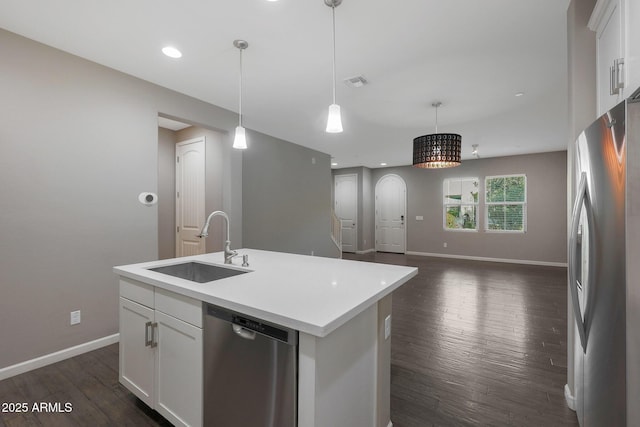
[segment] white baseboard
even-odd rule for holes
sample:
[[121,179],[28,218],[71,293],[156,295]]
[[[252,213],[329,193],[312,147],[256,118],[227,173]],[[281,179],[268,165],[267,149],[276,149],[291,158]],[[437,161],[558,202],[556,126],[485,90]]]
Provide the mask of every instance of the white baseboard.
[[119,333],[115,334],[65,349],[13,365],[0,369],[0,381],[41,367],[43,367],[87,352],[119,342]]
[[568,385],[569,384],[565,384],[564,389],[564,394],[567,405],[571,410],[576,411],[575,397],[571,394],[571,391]]
[[406,254],[411,255],[435,257],[460,259],[482,261],[493,262],[508,263],[532,265],[559,267],[567,267],[568,263],[564,263],[541,261],[523,260],[513,259],[495,258],[471,256],[450,254],[428,253],[423,252],[407,251]]
[[372,248],[365,250],[361,251],[357,251],[354,253],[359,254],[365,254],[375,252],[375,249],[373,248]]

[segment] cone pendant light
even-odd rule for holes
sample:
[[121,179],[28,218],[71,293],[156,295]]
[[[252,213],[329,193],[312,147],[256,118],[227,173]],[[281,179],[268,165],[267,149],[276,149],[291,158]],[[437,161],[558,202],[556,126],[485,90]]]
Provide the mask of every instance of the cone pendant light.
[[336,102],[336,73],[335,69],[336,57],[336,45],[335,38],[336,40],[335,27],[335,8],[341,4],[342,0],[324,0],[326,5],[332,8],[332,21],[333,25],[332,29],[333,43],[333,66],[332,70],[333,78],[333,103],[329,106],[328,113],[328,117],[326,129],[326,133],[338,133],[343,132],[341,117],[340,106]]
[[246,149],[247,145],[245,129],[242,125],[242,84],[243,80],[242,69],[242,51],[248,47],[248,43],[243,40],[234,40],[233,45],[239,50],[240,56],[240,66],[239,89],[239,125],[236,127],[234,140],[233,144],[233,148],[238,149]]

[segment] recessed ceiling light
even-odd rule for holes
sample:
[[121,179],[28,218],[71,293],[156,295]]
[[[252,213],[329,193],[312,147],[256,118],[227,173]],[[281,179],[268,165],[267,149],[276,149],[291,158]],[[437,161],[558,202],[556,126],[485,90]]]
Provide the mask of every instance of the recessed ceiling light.
[[387,163],[383,162],[379,164],[381,165],[379,166],[387,166]]
[[[332,161],[331,166],[336,166],[339,164],[335,162],[333,162]],[[272,1],[274,0],[270,0],[268,1]]]
[[517,97],[520,97],[524,95],[524,92],[518,92],[514,95]]
[[166,56],[177,59],[182,57],[182,53],[176,48],[171,46],[167,46],[163,48],[162,47],[162,51]]

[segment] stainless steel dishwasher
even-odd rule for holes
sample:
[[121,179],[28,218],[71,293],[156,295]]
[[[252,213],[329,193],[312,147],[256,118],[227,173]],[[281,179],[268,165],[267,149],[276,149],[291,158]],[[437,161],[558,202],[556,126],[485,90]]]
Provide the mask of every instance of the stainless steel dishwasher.
[[297,423],[297,391],[298,335],[297,331],[245,316],[210,304],[206,304],[204,331],[204,427],[295,427]]

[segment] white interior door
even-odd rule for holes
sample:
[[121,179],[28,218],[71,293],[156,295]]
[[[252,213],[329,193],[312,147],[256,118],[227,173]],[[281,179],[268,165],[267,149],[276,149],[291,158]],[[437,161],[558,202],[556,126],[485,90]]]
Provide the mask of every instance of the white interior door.
[[353,174],[347,175],[335,175],[334,182],[335,189],[334,193],[335,205],[335,212],[341,223],[342,239],[342,251],[347,252],[356,252],[357,248],[357,175]]
[[400,253],[406,253],[406,185],[403,179],[396,175],[386,175],[380,179],[376,185],[375,192],[376,246],[376,251]]
[[201,254],[205,253],[205,239],[197,237],[205,221],[205,136],[176,143],[176,256],[180,257]]

